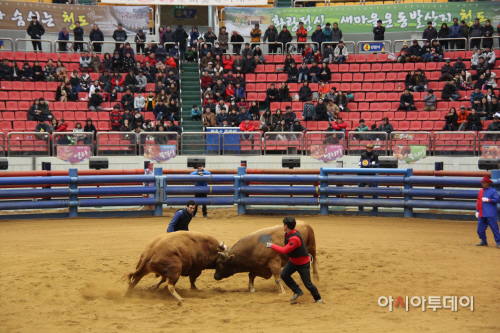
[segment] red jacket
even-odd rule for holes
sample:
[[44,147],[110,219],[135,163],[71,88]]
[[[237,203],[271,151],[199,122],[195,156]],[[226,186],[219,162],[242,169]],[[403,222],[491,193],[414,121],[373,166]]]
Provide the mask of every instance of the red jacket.
[[57,132],[66,132],[68,127],[69,126],[65,123],[62,124],[57,127],[58,128],[53,131]]
[[[289,240],[288,244],[284,247],[279,246],[275,244],[271,244],[271,249],[279,253],[283,254],[287,254],[297,248],[302,244],[300,238],[296,236],[292,236]],[[307,264],[310,260],[309,256],[301,256],[303,257],[293,258],[289,258],[291,262],[295,265],[303,265]],[[291,234],[296,233],[295,229],[290,232]]]
[[297,42],[306,42],[307,38],[307,33],[308,33],[306,29],[304,28],[299,28],[296,33],[297,37]]
[[234,88],[228,89],[230,88],[226,88],[226,97],[230,96],[234,96]]
[[343,123],[345,122],[338,124],[337,122],[333,122],[335,123],[332,123],[332,127],[336,130],[346,129],[346,123]]
[[143,64],[145,67],[146,61],[149,61],[151,66],[155,67],[157,62],[156,57],[153,59],[148,56],[146,57],[145,57],[143,61]]
[[171,56],[170,58],[165,60],[165,66],[169,65],[174,68],[176,68],[177,65],[175,61]]
[[201,78],[201,84],[204,89],[206,89],[207,86],[213,83],[213,80],[211,76],[206,77],[206,76],[203,75]]
[[228,59],[224,58],[223,61],[223,69],[226,70],[233,70],[233,65],[234,61],[231,57],[231,59]]
[[240,129],[240,131],[250,131],[250,132],[255,130],[255,127],[250,120],[247,126],[246,122],[242,122],[239,127]]
[[117,83],[117,81],[114,75],[113,75],[111,79],[111,85],[112,87],[116,86],[120,86],[120,87],[124,88],[123,84],[124,80],[124,76],[122,75],[118,81]]
[[121,124],[122,117],[120,113],[118,112],[114,112],[114,111],[110,113],[110,117],[111,125],[114,126],[120,126]]

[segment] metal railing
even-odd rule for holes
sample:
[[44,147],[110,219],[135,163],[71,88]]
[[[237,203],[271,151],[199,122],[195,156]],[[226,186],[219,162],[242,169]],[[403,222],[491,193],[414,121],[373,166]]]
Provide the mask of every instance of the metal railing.
[[[372,41],[358,41],[356,44],[356,53],[360,53],[360,48],[362,43],[384,43],[384,51],[370,51],[370,53],[387,53],[391,52],[392,48],[392,41],[388,40],[384,40],[376,41],[370,40]],[[387,46],[386,44],[388,44],[388,48]]]
[[443,131],[439,132],[435,132],[433,139],[433,156],[452,155],[463,155],[461,156],[468,155],[476,156],[476,132],[469,131],[465,132],[453,131]]
[[[356,42],[352,41],[342,41],[342,42],[347,49],[349,54],[357,54],[357,51]],[[325,49],[327,45],[336,45],[340,43],[341,42],[333,42],[329,41],[331,42],[325,42],[321,43],[321,54],[323,55]],[[349,46],[353,46],[352,47],[350,50]],[[335,48],[332,47],[333,51]]]
[[313,150],[318,148],[324,148],[328,145],[343,145],[343,152],[345,152],[345,144],[346,146],[345,137],[345,133],[341,131],[334,131],[332,132],[306,132],[305,140],[304,145],[305,151],[305,155],[313,155]]
[[262,155],[262,136],[260,132],[225,132],[227,133],[222,133],[223,155]]
[[6,150],[5,139],[5,134],[2,132],[0,132],[0,156],[5,156],[7,148]]
[[[97,148],[96,155],[99,156],[112,156],[121,155],[136,156],[137,154],[135,135],[135,133],[115,132],[102,132],[96,134],[96,144]],[[132,139],[132,135],[134,136]]]
[[412,145],[425,145],[427,152],[427,156],[430,156],[432,149],[432,140],[431,133],[429,132],[396,131],[390,133],[389,153],[391,156],[394,152],[393,146]]
[[181,155],[220,155],[221,145],[221,140],[219,132],[185,132],[181,134]]
[[4,51],[14,51],[14,46],[13,39],[11,38],[0,38],[0,41],[5,41],[3,42],[8,41],[10,43],[10,47],[8,50],[5,46],[5,42],[4,45],[4,49],[0,50],[3,52]]
[[388,135],[386,132],[374,131],[373,132],[369,131],[359,132],[351,131],[348,135],[348,155],[359,155],[366,150],[365,147],[368,144],[372,144],[379,155],[387,155],[388,145]]
[[140,157],[144,155],[150,151],[152,146],[170,145],[174,145],[176,147],[175,151],[177,155],[177,153],[180,141],[179,140],[179,134],[176,132],[143,132],[139,134],[138,145],[138,153]]
[[[448,42],[451,41],[457,41],[457,48],[453,49],[448,48],[446,47],[444,48],[444,52],[459,51],[466,51],[467,49],[467,38],[463,37],[459,38],[440,38],[432,39],[431,42],[431,46],[434,40],[436,40],[439,44],[442,41]],[[459,48],[459,45],[463,45],[463,48]]]
[[[102,46],[101,53],[108,53],[113,54],[116,48],[115,49],[115,44],[123,44],[124,46],[120,49],[122,53],[126,43],[129,43],[132,50],[133,50],[135,56],[137,54],[136,50],[135,45],[140,44],[144,44],[146,49],[148,42],[143,43],[139,43],[124,41],[91,41],[93,42],[89,42],[90,46],[90,48],[89,52],[91,52],[94,48],[94,44],[106,44],[104,45],[100,45]],[[105,45],[113,45],[113,49],[110,51],[107,50],[107,47],[105,50]],[[151,42],[151,44],[155,44],[157,45],[161,43],[157,42]]]
[[[19,50],[18,43],[18,42],[22,41],[31,42],[39,42],[48,43],[49,47],[49,53],[52,53],[53,48],[52,41],[47,39],[35,39],[17,38],[19,39],[15,39],[14,45],[15,47],[15,51],[22,51],[24,50]],[[28,52],[26,49],[24,52]],[[44,52],[43,50],[42,52]],[[43,44],[42,45],[43,47]]]
[[[76,52],[75,49],[75,45],[78,44],[82,44],[83,46],[83,50],[91,52],[91,47],[90,42],[80,41],[76,41],[66,40],[68,41],[62,40],[57,40],[53,42],[54,46],[54,50],[59,53],[63,53]],[[65,52],[60,50],[60,45],[58,48],[58,44],[67,44],[67,48]]]
[[[470,37],[468,45],[469,50],[471,50],[472,39],[473,40],[480,40],[491,39],[492,41],[492,49],[496,49],[500,49],[500,36],[493,36],[489,37]],[[499,45],[497,48],[495,48],[495,42],[494,44],[495,39],[498,39]],[[482,44],[481,42],[480,44]],[[483,42],[484,44],[484,41]]]
[[50,156],[50,136],[48,133],[40,132],[11,132],[7,134],[8,148],[8,154],[10,157],[17,156]]
[[478,133],[478,156],[486,158],[500,158],[500,131],[482,131]]
[[264,134],[264,153],[265,155],[272,151],[276,151],[288,155],[302,155],[304,144],[303,145],[304,133],[302,132],[269,132]]
[[[425,45],[425,41],[426,43],[427,39],[401,39],[399,40],[394,40],[392,43],[392,52],[395,53],[396,53],[398,49],[397,44],[399,43],[404,44],[402,43],[407,42],[409,48],[412,44],[413,46],[413,40],[417,40],[419,42],[424,42],[423,45]],[[420,43],[419,43],[420,47],[421,46]]]
[[93,132],[54,132],[52,142],[52,151],[54,157],[58,156],[58,153],[64,154],[68,154],[72,153],[71,151],[61,147],[69,146],[74,147],[90,147],[90,156],[93,156],[94,148],[94,139]]
[[[309,42],[305,41],[307,42],[290,42],[286,43],[286,50],[283,49],[283,54],[288,54],[286,53],[295,54],[301,54],[301,50],[299,53],[299,49],[298,46],[301,45],[305,46],[307,44],[311,45],[309,46],[313,46],[315,45],[317,49],[319,47],[319,43],[315,42]],[[291,44],[294,49],[292,53],[290,50],[291,46]],[[292,45],[297,45],[297,47],[296,47]]]
[[[283,53],[283,43],[277,42],[251,42],[250,45],[250,49],[254,50],[254,45],[257,46],[259,46],[263,54],[270,55],[282,55]],[[281,51],[276,51],[276,53],[269,53],[269,46],[271,46],[274,45]],[[268,47],[264,49],[264,46],[268,46]]]

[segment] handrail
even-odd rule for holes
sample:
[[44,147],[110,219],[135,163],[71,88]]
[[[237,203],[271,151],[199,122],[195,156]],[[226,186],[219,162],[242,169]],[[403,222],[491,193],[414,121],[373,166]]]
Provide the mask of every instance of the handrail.
[[93,156],[94,150],[94,133],[92,132],[55,132],[53,133],[52,144],[52,148],[53,156],[56,157],[57,155],[57,147],[60,146],[69,146],[69,144],[64,144],[62,145],[57,143],[56,137],[61,136],[70,136],[76,138],[80,138],[81,136],[82,140],[84,137],[91,138],[90,143],[85,144],[73,144],[70,146],[90,146],[91,148],[90,156]]
[[[368,41],[358,41],[356,44],[356,49],[357,53],[360,53],[360,49],[361,43],[384,43],[384,47],[385,51],[369,51],[372,53],[387,53],[391,52],[392,48],[392,41],[388,40],[383,40],[377,41],[372,40]],[[385,46],[386,43],[389,43],[389,47],[388,48],[386,47]]]
[[[264,155],[267,155],[267,150],[268,144],[267,146],[268,141],[277,141],[283,142],[282,146],[286,146],[288,148],[294,148],[298,147],[301,151],[301,155],[304,148],[304,133],[302,132],[268,132],[264,134],[264,145],[263,152],[264,150]],[[271,135],[276,136],[283,135],[281,136],[293,135],[295,136],[295,140],[293,140],[289,139],[284,141],[280,140],[271,140],[267,138]],[[290,141],[299,141],[299,145],[290,145]],[[299,155],[297,154],[288,154],[287,152],[287,155]],[[301,137],[299,138],[301,139],[297,139],[297,136]]]
[[6,151],[7,151],[5,143],[5,134],[2,132],[0,132],[1,143],[0,148],[0,156],[5,156]]
[[[49,133],[39,132],[9,132],[7,135],[7,146],[8,146],[7,150],[10,157],[12,152],[11,148],[14,147],[35,147],[38,145],[25,145],[27,144],[14,145],[13,147],[11,141],[18,141],[16,140],[11,140],[12,136],[19,135],[23,136],[23,142],[25,136],[33,135],[34,138],[33,141],[36,141],[38,137],[43,136],[43,138],[45,142],[44,146],[46,147],[46,154],[37,154],[37,156],[50,156],[50,137]],[[41,139],[38,141],[42,141]],[[27,139],[30,140],[31,142],[31,139]]]
[[279,47],[281,49],[281,53],[272,53],[266,52],[267,55],[275,55],[282,54],[284,46],[284,43],[278,42],[251,42],[250,45],[250,49],[254,50],[253,44],[254,45],[258,45],[263,53],[264,53],[263,45],[275,45]]
[[[138,44],[143,44],[147,45],[149,43],[157,45],[162,44],[159,42],[150,42],[140,43],[124,41],[93,41],[89,42],[90,46],[91,46],[91,50],[95,49],[93,47],[94,44],[124,44],[129,43],[131,47]],[[133,49],[135,55],[136,53],[137,55],[136,49]],[[102,52],[101,50],[101,53],[105,53],[107,52]],[[114,51],[115,50],[111,51],[114,52]]]
[[472,40],[490,39],[492,39],[493,43],[492,48],[492,50],[496,49],[494,47],[495,46],[494,39],[499,39],[499,47],[497,49],[500,49],[500,36],[492,36],[490,37],[470,37],[468,45],[469,50],[471,50],[471,44]]
[[[135,133],[133,132],[124,132],[114,131],[110,131],[108,132],[100,132],[96,134],[96,145],[97,149],[96,152],[96,156],[110,156],[115,155],[117,154],[112,154],[108,155],[105,151],[100,149],[100,148],[105,147],[123,147],[126,145],[120,143],[116,144],[104,144],[100,142],[101,137],[107,135],[105,136],[114,135],[120,135],[131,134],[135,135]],[[133,156],[138,156],[137,153],[137,144],[135,141],[134,143],[130,142],[131,143],[126,146],[129,146],[131,149],[133,145],[133,149],[134,153]],[[116,152],[116,150],[114,150],[110,149],[109,152],[114,151],[112,152]],[[130,156],[132,155],[128,155],[126,156]]]
[[398,43],[411,42],[412,44],[413,40],[422,41],[424,42],[424,46],[427,39],[400,39],[398,40],[394,40],[392,43],[392,52],[394,53],[398,52],[396,50],[396,44]]
[[[389,140],[388,139],[388,135],[386,132],[376,131],[368,131],[360,132],[352,131],[348,133],[348,154],[351,155],[351,147],[363,147],[363,144],[359,143],[360,144],[355,144],[355,142],[368,141],[376,141],[374,140],[365,139],[354,140],[353,136],[356,135],[363,135],[361,136],[370,135],[383,136],[385,137],[384,141],[380,140],[375,142],[377,143],[376,144],[380,145],[385,143],[385,155],[387,155],[388,145]],[[352,154],[353,156],[357,156],[359,154]],[[376,151],[380,151],[382,150],[378,150]]]
[[[434,40],[438,41],[451,41],[453,40],[458,41],[462,41],[464,46],[464,48],[459,48],[453,49],[455,50],[444,49],[444,52],[451,51],[459,51],[461,50],[466,51],[467,49],[467,38],[464,37],[460,38],[440,38],[432,39],[431,42],[431,46]],[[456,46],[458,47],[458,45]]]
[[[436,142],[436,136],[444,134],[459,135],[463,135],[465,141],[465,135],[469,135],[472,134],[474,139],[473,140],[473,156],[476,156],[477,151],[476,146],[477,148],[476,141],[476,132],[472,131],[438,131],[434,133],[433,138],[433,154],[435,157],[436,151],[436,146],[443,147],[450,146],[452,145],[447,145],[445,144],[441,145],[437,145]],[[457,146],[468,146],[466,145],[458,145],[457,143]]]
[[284,46],[282,49],[283,54],[288,54],[286,53],[295,54],[300,54],[302,53],[298,52],[298,46],[297,49],[297,53],[295,53],[289,52],[290,47],[288,46],[293,45],[304,45],[308,44],[312,46],[312,45],[316,45],[316,49],[319,47],[319,43],[315,42],[309,42],[305,41],[307,42],[290,42],[286,43],[286,46],[287,50],[285,50]]
[[[482,151],[482,145],[489,146],[491,145],[485,144],[484,143],[484,142],[489,141],[493,141],[496,143],[498,140],[498,144],[496,144],[496,147],[500,146],[500,131],[482,131],[478,132],[478,156],[482,157],[483,152]],[[487,136],[497,136],[497,138],[493,137],[493,140],[489,140]],[[492,158],[493,157],[497,156],[492,154]]]
[[[0,38],[0,41],[8,41],[10,42],[10,51],[15,51],[14,50],[13,48],[14,46],[13,39],[11,38]],[[3,50],[1,50],[2,52],[5,51],[9,51],[9,50],[5,49],[5,46]]]
[[[429,155],[432,151],[432,136],[430,132],[414,131],[395,131],[390,133],[389,142],[389,155],[391,151],[393,144],[393,137],[395,141],[396,140],[399,140],[394,138],[395,135],[399,135],[403,134],[407,135],[408,134],[424,134],[428,135],[428,147],[427,151]],[[421,141],[418,139],[411,139],[413,140],[405,139],[398,139],[401,140],[406,140],[408,141],[417,140]]]
[[[222,153],[224,155],[241,155],[241,146],[252,146],[251,152],[257,151],[253,146],[257,146],[259,154],[257,155],[262,155],[262,134],[259,132],[226,132],[222,133],[222,140],[223,138],[222,144],[223,148]],[[233,143],[226,143],[226,136],[234,136],[238,135],[241,141],[237,144]],[[251,144],[242,145],[241,140],[242,135],[252,135]],[[239,153],[235,154],[230,152],[226,154],[226,147],[239,147]],[[255,140],[254,136],[257,136],[257,140]],[[228,149],[229,152],[234,149]],[[248,154],[251,155],[256,155],[258,154]]]
[[[218,153],[215,155],[220,155],[220,133],[218,132],[184,132],[182,133],[181,134],[181,154],[184,155],[184,147],[187,146],[194,146],[198,145],[203,146],[203,151],[202,155],[205,155],[205,152],[206,148],[211,147],[217,147],[217,149],[213,149]],[[185,137],[189,136],[191,135],[200,135],[204,137],[205,143],[192,144],[185,144]],[[217,137],[217,143],[209,144],[206,143],[206,140],[208,136],[212,136]],[[198,154],[200,153],[195,153]]]
[[341,42],[347,47],[347,46],[352,44],[353,48],[352,49],[352,53],[348,48],[348,52],[352,54],[357,54],[356,42],[352,41],[347,41],[333,42],[329,41],[331,42],[325,42],[321,43],[321,53],[323,56],[324,50],[324,46],[330,44],[334,45],[333,44],[337,45]]
[[[313,145],[308,143],[310,142],[309,137],[309,136],[316,135],[324,135],[324,137],[323,141],[325,140],[327,136],[331,135],[335,135],[341,144],[342,144],[343,148],[343,152],[345,152],[346,145],[345,134],[343,131],[327,131],[329,132],[323,131],[308,131],[307,133],[306,131],[305,142],[305,155],[309,156],[310,155],[310,151],[309,147]],[[328,143],[322,143],[326,145]],[[339,140],[339,136],[341,137]]]
[[[66,44],[70,44],[74,47],[75,44],[82,44],[85,46],[85,44],[87,45],[90,50],[90,42],[80,41],[62,40],[56,40],[52,43],[54,44],[54,49],[59,53],[67,53],[71,52],[76,53],[73,47],[73,50],[70,50],[62,51],[58,49],[57,44],[66,43]],[[92,51],[88,50],[86,50],[90,52]],[[84,47],[84,52],[85,50],[85,48]]]
[[[15,51],[19,51],[18,44],[19,41],[27,41],[34,42],[32,41],[39,42],[45,42],[49,43],[49,53],[52,53],[53,48],[52,41],[48,39],[33,39],[21,38],[17,38],[19,39],[15,39],[15,44],[14,42],[15,47]],[[27,52],[26,50],[25,52]]]

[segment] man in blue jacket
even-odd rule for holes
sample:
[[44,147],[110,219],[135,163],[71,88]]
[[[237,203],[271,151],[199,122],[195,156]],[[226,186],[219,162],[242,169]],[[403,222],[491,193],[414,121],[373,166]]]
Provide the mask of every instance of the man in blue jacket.
[[[197,166],[197,170],[196,170],[189,174],[193,175],[197,175],[202,176],[207,175],[211,175],[210,171],[204,170],[204,165],[202,164],[198,164]],[[208,182],[204,181],[199,181],[201,182],[195,182],[195,187],[201,186],[205,187],[208,186]],[[207,218],[207,209],[206,205],[202,205],[202,209],[203,217]],[[207,197],[207,193],[197,193],[196,192],[195,197]],[[195,216],[197,212],[198,206],[197,204],[194,209],[193,217],[194,216]]]
[[[66,27],[63,27],[58,36],[58,40],[63,41],[68,41],[69,39],[69,34]],[[66,52],[67,50],[67,43],[63,42],[60,42],[59,45],[59,51],[62,52]]]
[[[462,27],[458,22],[458,18],[454,18],[453,21],[453,25],[450,26],[449,31],[448,38],[462,38],[463,36],[463,31]],[[457,48],[461,45],[462,41],[458,40],[453,40],[449,41],[450,50],[454,49],[456,44]]]
[[195,209],[196,205],[194,200],[189,200],[185,208],[180,209],[176,212],[169,225],[166,233],[174,232],[182,230],[189,231],[188,226],[194,215],[193,213]]
[[491,181],[489,177],[484,177],[481,182],[483,188],[479,191],[476,207],[476,218],[478,218],[478,226],[477,231],[478,235],[481,240],[482,241],[475,246],[488,246],[486,235],[486,230],[489,225],[494,237],[498,249],[500,249],[500,234],[498,224],[498,219],[497,204],[499,201],[499,197],[497,191],[490,187]]

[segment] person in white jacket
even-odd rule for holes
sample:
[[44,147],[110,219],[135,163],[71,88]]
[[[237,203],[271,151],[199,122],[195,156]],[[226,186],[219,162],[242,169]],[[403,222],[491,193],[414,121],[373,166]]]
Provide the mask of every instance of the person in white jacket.
[[141,113],[145,107],[146,103],[146,101],[144,97],[142,95],[141,91],[139,91],[138,90],[137,95],[134,100],[134,109],[138,109]]
[[144,75],[142,70],[141,69],[135,77],[137,81],[137,86],[140,86],[140,91],[145,93],[147,84],[147,79]]
[[482,51],[479,49],[477,49],[475,53],[472,55],[471,60],[471,69],[475,69],[475,68],[479,63],[479,58],[483,57],[482,55]]
[[83,68],[89,68],[91,63],[91,58],[89,55],[88,51],[85,51],[83,55],[81,56],[79,61],[80,65],[80,70]]
[[343,61],[347,61],[348,57],[348,51],[347,49],[341,41],[337,46],[334,51],[334,62],[336,62],[340,64],[342,64]]
[[493,69],[495,65],[496,57],[494,50],[490,49],[492,48],[487,47],[481,56],[485,59],[485,62],[487,62],[489,67],[489,69]]

